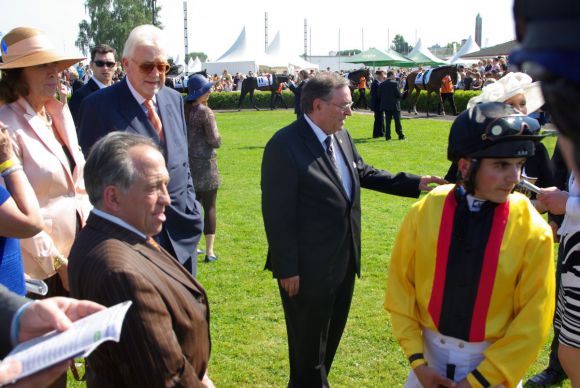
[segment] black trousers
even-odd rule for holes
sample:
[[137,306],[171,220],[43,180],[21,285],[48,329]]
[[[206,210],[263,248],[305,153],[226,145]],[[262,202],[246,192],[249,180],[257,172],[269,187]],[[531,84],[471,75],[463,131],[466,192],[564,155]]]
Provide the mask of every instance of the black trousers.
[[394,119],[395,123],[395,130],[398,136],[402,138],[403,134],[402,127],[400,117],[400,110],[384,110],[385,118],[385,130],[386,128],[385,136],[387,139],[391,139],[391,120]]
[[443,105],[441,104],[440,104],[438,109],[439,113],[443,112],[444,110],[444,106],[443,106],[446,100],[449,100],[453,115],[457,115],[457,112],[454,100],[454,93],[441,93],[441,96]]
[[291,298],[283,288],[279,287],[286,322],[289,352],[290,376],[288,387],[330,387],[327,378],[344,329],[346,324],[353,294],[355,277],[353,265],[349,265],[346,276],[337,287],[327,290],[320,290],[316,293],[308,292],[302,292]]
[[373,138],[377,138],[382,137],[385,135],[384,119],[384,112],[380,110],[375,110],[374,113],[373,137]]

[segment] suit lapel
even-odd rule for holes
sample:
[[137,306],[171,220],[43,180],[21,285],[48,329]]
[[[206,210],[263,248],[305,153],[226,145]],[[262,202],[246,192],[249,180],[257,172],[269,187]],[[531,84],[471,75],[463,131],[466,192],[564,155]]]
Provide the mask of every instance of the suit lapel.
[[[22,109],[23,115],[36,135],[52,154],[55,155],[61,164],[69,181],[74,188],[73,174],[68,160],[61,145],[53,134],[50,134],[50,130],[42,119],[34,112],[32,108],[25,99],[21,98],[17,102],[18,109]],[[74,157],[77,150],[71,150],[70,141],[62,129],[64,122],[62,110],[62,106],[59,101],[50,101],[47,105],[47,110],[54,120],[52,124],[56,127],[56,131],[61,137],[61,138],[72,153],[76,164],[76,157]],[[60,107],[60,111],[53,105],[57,103]]]
[[[165,138],[165,144],[172,144],[176,140],[174,136],[174,126],[170,124],[173,123],[178,122],[177,118],[175,117],[177,114],[171,101],[168,95],[163,91],[164,87],[157,93],[156,97],[159,114],[163,127],[163,134]],[[156,138],[160,141],[158,135],[156,134]]]
[[343,129],[336,133],[335,134],[336,139],[341,152],[345,159],[346,164],[350,175],[353,182],[353,189],[354,187],[355,177],[354,170],[356,166],[355,164],[353,150],[347,145],[350,145],[350,141],[347,135],[346,131],[343,127]]
[[164,249],[160,252],[149,246],[144,239],[132,232],[112,222],[91,213],[87,221],[87,225],[96,229],[110,237],[124,242],[132,249],[138,252],[145,258],[169,276],[197,294],[205,295],[203,289],[197,282],[190,273],[189,273]]
[[306,146],[310,151],[322,170],[332,181],[337,187],[348,201],[348,197],[345,191],[338,173],[334,168],[333,163],[328,155],[325,151],[324,148],[314,133],[307,121],[302,116],[299,120],[300,128],[299,132],[303,139]]
[[99,90],[100,90],[100,88],[96,82],[91,78],[88,82],[89,87],[91,91],[91,92],[95,92]]
[[119,107],[119,112],[129,124],[130,127],[136,132],[152,139],[159,139],[156,132],[144,111],[131,92],[127,83],[126,79],[123,79],[121,87],[119,88],[120,96],[118,107]]

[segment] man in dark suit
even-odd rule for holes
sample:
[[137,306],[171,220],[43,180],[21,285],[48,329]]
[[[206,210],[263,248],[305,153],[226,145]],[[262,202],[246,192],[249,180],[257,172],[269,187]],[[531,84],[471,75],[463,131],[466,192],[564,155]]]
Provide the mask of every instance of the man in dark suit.
[[73,93],[69,103],[69,107],[78,132],[79,126],[79,114],[81,103],[86,97],[94,92],[111,85],[113,76],[116,70],[115,50],[107,44],[100,44],[91,49],[91,60],[90,65],[93,75],[88,82],[77,90],[73,89]]
[[203,227],[200,203],[197,202],[188,164],[187,131],[184,116],[184,108],[181,95],[174,90],[164,86],[166,72],[169,68],[164,49],[162,30],[150,25],[144,25],[134,28],[125,44],[122,62],[127,75],[121,82],[92,94],[84,100],[81,106],[79,134],[79,142],[86,156],[94,142],[111,131],[124,131],[141,134],[151,138],[158,145],[164,154],[171,179],[168,188],[172,203],[166,209],[167,220],[162,231],[154,238],[195,276],[197,264],[197,246]]
[[151,237],[160,232],[165,218],[165,208],[170,202],[168,190],[169,175],[163,156],[153,141],[143,136],[124,132],[115,132],[107,135],[94,145],[86,163],[84,176],[88,195],[94,207],[85,227],[80,232],[69,255],[69,278],[71,295],[111,306],[126,300],[132,300],[134,304],[126,316],[120,342],[104,344],[88,357],[87,387],[164,387],[169,386],[202,387],[202,380],[207,378],[206,373],[210,350],[209,323],[209,308],[204,288]]
[[278,280],[287,326],[290,366],[289,387],[315,387],[328,386],[327,377],[347,319],[353,292],[355,275],[360,275],[360,187],[402,196],[417,197],[421,190],[428,190],[428,183],[442,182],[440,178],[402,173],[394,174],[366,165],[357,151],[349,134],[343,127],[345,118],[351,114],[352,100],[347,80],[332,73],[323,72],[310,79],[303,88],[301,102],[304,113],[299,119],[276,133],[265,147],[262,164],[262,211],[268,243],[267,267]]
[[405,140],[400,119],[400,106],[401,94],[397,83],[394,77],[394,73],[391,71],[387,71],[387,80],[382,83],[379,88],[380,108],[385,114],[386,127],[385,137],[386,141],[391,140],[391,119],[394,118],[395,124],[395,129],[398,136],[399,140]]
[[379,85],[385,80],[385,74],[383,70],[379,70],[375,72],[375,77],[371,84],[370,91],[371,100],[370,101],[370,107],[374,114],[373,138],[380,138],[385,135],[384,118],[384,114],[380,107]]

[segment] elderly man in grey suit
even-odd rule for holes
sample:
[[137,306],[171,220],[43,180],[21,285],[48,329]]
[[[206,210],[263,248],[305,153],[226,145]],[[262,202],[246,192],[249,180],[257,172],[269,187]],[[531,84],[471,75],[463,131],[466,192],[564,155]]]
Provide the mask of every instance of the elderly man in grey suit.
[[347,320],[353,293],[355,276],[360,275],[361,225],[360,188],[409,197],[418,197],[421,190],[429,190],[429,183],[444,183],[440,178],[402,173],[394,174],[368,166],[357,151],[350,135],[343,127],[346,117],[351,115],[352,100],[347,80],[332,73],[320,73],[308,81],[302,90],[301,103],[304,113],[299,119],[276,133],[265,147],[262,163],[262,211],[268,243],[267,266],[277,279],[286,321],[289,351],[290,374],[289,387],[328,387],[327,378]]
[[154,239],[169,252],[194,275],[196,274],[197,258],[197,246],[203,227],[201,205],[197,202],[188,164],[187,134],[182,96],[174,90],[164,87],[165,75],[169,68],[163,34],[159,28],[151,25],[142,25],[132,30],[125,44],[122,62],[127,75],[123,81],[96,92],[84,99],[80,109],[79,142],[86,156],[97,140],[112,131],[122,131],[141,134],[150,138],[158,145],[164,154],[170,177],[168,188],[171,204],[166,208],[165,215],[167,219],[162,230]]

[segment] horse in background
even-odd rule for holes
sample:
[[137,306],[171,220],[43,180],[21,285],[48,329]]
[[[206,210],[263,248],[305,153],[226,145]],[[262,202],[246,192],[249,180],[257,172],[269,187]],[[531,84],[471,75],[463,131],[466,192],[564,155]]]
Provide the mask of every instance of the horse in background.
[[[427,99],[426,103],[427,117],[429,117],[429,100],[431,93],[436,93],[439,103],[443,106],[442,99],[440,93],[440,89],[442,85],[443,76],[450,75],[451,78],[454,85],[457,84],[458,65],[447,65],[425,71],[418,77],[419,71],[417,70],[412,72],[407,76],[405,86],[404,98],[405,98],[414,102],[409,105],[409,113],[411,113],[411,107],[415,115],[418,115],[416,107],[419,96],[421,90],[427,90]],[[416,93],[414,99],[410,98],[414,89]]]
[[249,94],[251,103],[255,110],[259,110],[255,103],[254,96],[255,90],[266,91],[271,91],[270,108],[273,109],[273,107],[275,96],[275,92],[281,83],[286,83],[290,80],[289,75],[283,74],[280,75],[273,73],[266,76],[252,77],[248,77],[243,80],[238,105],[238,111],[240,111],[242,103],[246,95]]
[[367,87],[369,86],[370,82],[370,70],[367,68],[363,68],[350,72],[346,73],[345,76],[350,82],[349,83],[349,87],[351,91],[351,93],[356,89],[358,88],[358,84],[361,76],[364,76],[366,80]]

